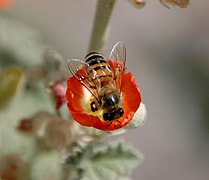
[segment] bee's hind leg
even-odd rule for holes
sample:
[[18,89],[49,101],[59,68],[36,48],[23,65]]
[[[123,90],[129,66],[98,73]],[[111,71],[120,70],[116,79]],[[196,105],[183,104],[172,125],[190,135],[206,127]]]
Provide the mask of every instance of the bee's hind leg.
[[115,121],[120,122],[118,123],[122,124],[121,121],[117,120]]
[[112,120],[106,127],[107,128],[112,124]]
[[93,112],[97,111],[98,109],[95,102],[93,100],[90,104],[91,110]]

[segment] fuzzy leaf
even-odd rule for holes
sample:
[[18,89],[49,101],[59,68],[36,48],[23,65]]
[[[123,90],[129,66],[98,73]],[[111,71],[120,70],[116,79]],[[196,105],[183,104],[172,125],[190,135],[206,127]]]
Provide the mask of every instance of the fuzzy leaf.
[[61,176],[61,167],[59,163],[59,154],[56,152],[44,152],[46,153],[39,154],[39,156],[34,159],[31,169],[31,179],[36,180],[44,180],[48,179],[53,180],[59,180]]
[[35,29],[32,28],[19,21],[15,18],[7,17],[0,16],[0,66],[4,66],[10,64],[20,64],[24,66],[28,66],[34,64],[36,61],[36,63],[40,63],[41,62],[41,58],[40,54],[48,47],[44,41],[41,34]]
[[95,152],[90,148],[85,149],[84,151],[79,153],[75,153],[73,157],[68,158],[66,162],[69,165],[76,167],[82,172],[81,176],[81,180],[92,180],[121,179],[127,178],[135,167],[139,164],[143,157],[139,152],[130,148],[125,148],[120,142],[119,144],[115,146],[111,145],[107,145],[109,146],[103,150],[98,150]]
[[20,68],[16,67],[7,67],[0,71],[0,107],[4,106],[13,98],[15,94],[23,74],[22,70]]
[[104,152],[99,152],[95,154],[87,161],[86,160],[86,165],[84,173],[84,177],[83,180],[89,180],[98,179],[102,180],[111,179],[114,177],[116,178],[121,175],[123,176],[127,176],[131,174],[132,169],[136,167],[138,164],[140,159],[138,155],[134,152],[131,150],[125,150],[120,143],[118,146],[114,147],[110,147]]

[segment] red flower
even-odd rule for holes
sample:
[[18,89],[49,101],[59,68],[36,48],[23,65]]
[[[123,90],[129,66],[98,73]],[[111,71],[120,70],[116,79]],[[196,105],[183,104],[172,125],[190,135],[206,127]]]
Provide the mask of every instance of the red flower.
[[[68,79],[66,97],[68,102],[67,105],[73,117],[76,121],[82,125],[87,126],[93,127],[102,130],[115,130],[121,128],[130,122],[133,117],[135,112],[136,112],[139,107],[141,101],[141,97],[140,92],[137,85],[136,86],[135,80],[132,74],[124,72],[122,76],[122,85],[121,90],[122,94],[123,102],[124,115],[118,119],[117,120],[113,120],[111,125],[109,121],[104,121],[102,116],[103,112],[103,110],[99,110],[95,112],[92,112],[90,106],[91,101],[90,100],[92,97],[91,93],[73,76]],[[114,67],[112,70],[115,71]],[[111,61],[110,64],[111,66]]]
[[13,2],[13,0],[0,0],[0,9],[9,7]]

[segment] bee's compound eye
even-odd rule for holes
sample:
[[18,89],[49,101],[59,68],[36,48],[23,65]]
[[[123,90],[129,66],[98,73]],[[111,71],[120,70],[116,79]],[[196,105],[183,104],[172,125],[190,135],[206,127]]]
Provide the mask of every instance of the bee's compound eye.
[[117,113],[121,116],[119,117],[123,116],[124,112],[125,111],[121,108],[120,107],[117,111]]
[[114,119],[114,115],[111,113],[104,113],[103,115],[103,119],[108,121],[109,120],[113,120]]

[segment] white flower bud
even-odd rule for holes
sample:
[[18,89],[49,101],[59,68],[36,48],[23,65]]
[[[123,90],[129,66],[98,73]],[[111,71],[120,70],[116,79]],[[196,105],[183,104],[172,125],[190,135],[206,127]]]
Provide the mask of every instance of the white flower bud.
[[138,127],[143,126],[147,118],[147,111],[146,106],[142,103],[141,102],[140,106],[136,112],[133,118],[130,122],[130,123],[125,126],[125,128],[131,129],[129,128],[134,128]]

